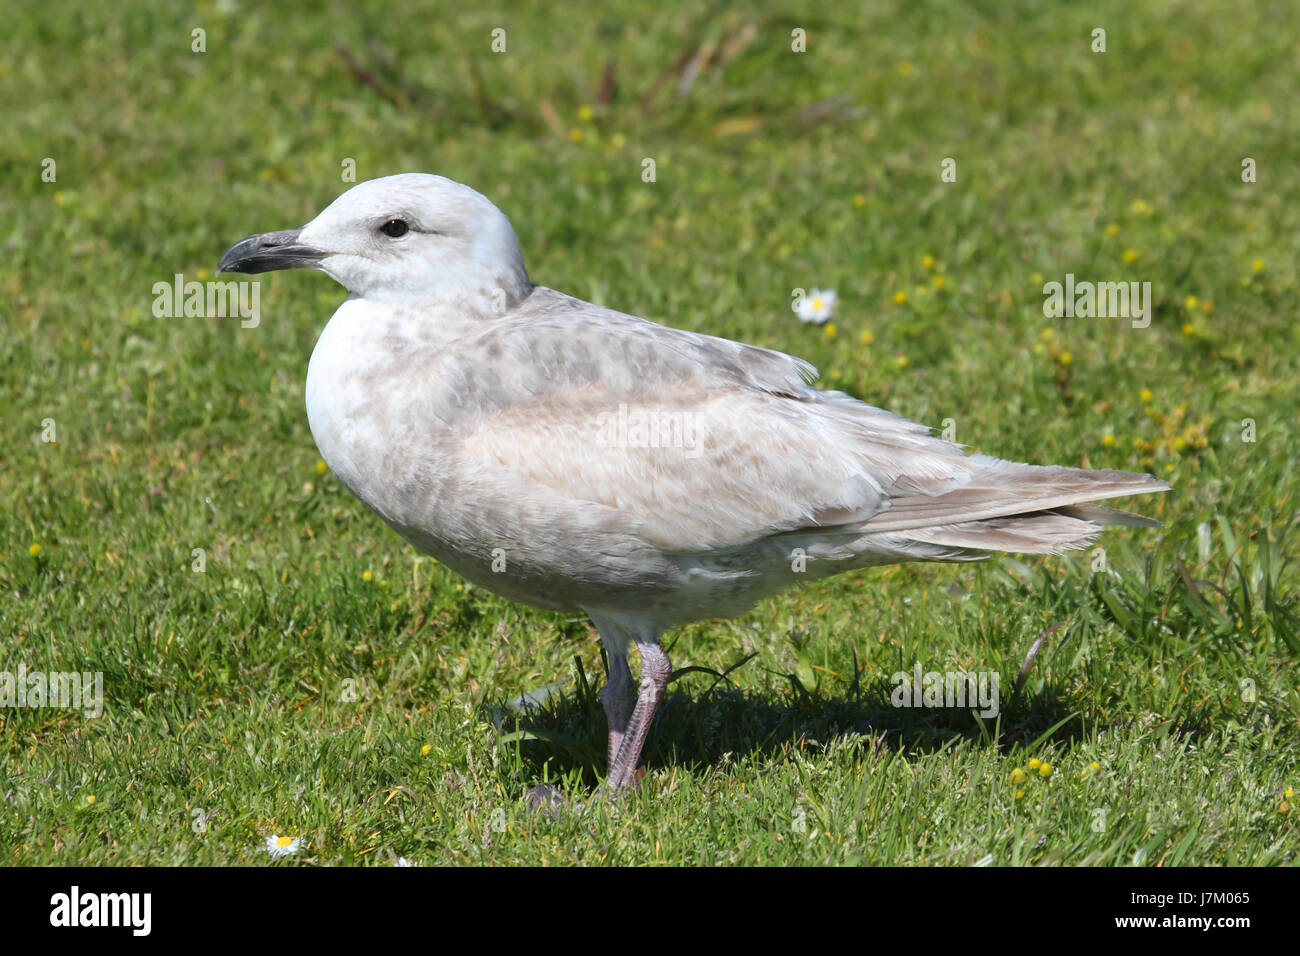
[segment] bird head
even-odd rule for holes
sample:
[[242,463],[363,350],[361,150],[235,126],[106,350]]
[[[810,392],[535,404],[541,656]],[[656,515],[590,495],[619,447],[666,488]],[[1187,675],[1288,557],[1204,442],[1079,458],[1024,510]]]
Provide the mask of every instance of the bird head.
[[444,303],[489,311],[503,311],[521,298],[530,287],[517,239],[508,218],[482,194],[442,176],[411,173],[373,179],[350,188],[302,228],[252,235],[232,245],[220,258],[218,272],[259,273],[282,269],[309,268],[325,272],[358,297],[402,303]]

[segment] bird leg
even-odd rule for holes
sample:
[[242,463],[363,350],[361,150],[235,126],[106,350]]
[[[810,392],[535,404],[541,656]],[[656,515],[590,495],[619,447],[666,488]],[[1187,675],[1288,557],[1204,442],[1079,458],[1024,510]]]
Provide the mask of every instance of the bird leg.
[[654,713],[664,693],[671,670],[670,659],[654,639],[638,642],[641,662],[640,691],[618,751],[610,762],[607,785],[612,792],[628,788],[638,764]]
[[606,714],[608,727],[608,741],[607,758],[609,766],[613,765],[621,747],[636,700],[626,654],[610,652],[608,656],[609,676],[607,684],[599,693]]

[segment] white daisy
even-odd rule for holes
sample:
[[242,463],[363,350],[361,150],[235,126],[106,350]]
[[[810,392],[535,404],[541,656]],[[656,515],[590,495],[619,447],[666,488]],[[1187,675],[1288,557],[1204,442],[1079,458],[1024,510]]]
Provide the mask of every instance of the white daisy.
[[265,849],[274,860],[297,853],[301,846],[301,838],[295,837],[273,835],[266,838]]
[[823,324],[832,318],[834,307],[837,301],[837,293],[833,290],[821,290],[815,287],[809,293],[801,297],[796,304],[795,311],[798,318],[805,323]]
[[407,858],[403,857],[398,857],[394,865],[398,867],[417,867],[420,865]]

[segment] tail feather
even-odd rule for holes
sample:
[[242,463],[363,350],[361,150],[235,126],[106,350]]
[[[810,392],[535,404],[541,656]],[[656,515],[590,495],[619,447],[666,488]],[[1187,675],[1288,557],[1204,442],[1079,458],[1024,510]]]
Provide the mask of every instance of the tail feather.
[[[888,508],[862,524],[863,531],[894,532],[929,528],[1080,507],[1089,502],[1130,495],[1168,491],[1170,486],[1150,475],[1107,470],[1088,470],[1055,466],[1033,466],[973,455],[983,466],[972,474],[971,479],[959,488],[938,495],[911,495],[891,499]],[[1085,520],[1101,524],[1119,523],[1118,515],[1097,506],[1087,506],[1091,510],[1075,515]]]
[[1115,508],[1090,504],[1078,504],[1055,509],[1057,513],[1087,521],[1097,525],[1118,526],[1149,527],[1156,528],[1163,527],[1163,523],[1156,519]]
[[1101,530],[1100,526],[1071,516],[1054,512],[1042,512],[1018,516],[998,518],[916,530],[905,533],[908,539],[937,545],[984,551],[999,551],[1017,553],[1045,553],[1058,554],[1071,549],[1085,548],[1092,543]]
[[862,530],[889,533],[917,542],[951,548],[1028,553],[1055,553],[1090,546],[1104,525],[1161,527],[1159,520],[1091,503],[1098,500],[1170,490],[1167,484],[1149,475],[1114,471],[1034,466],[983,458],[984,465],[965,486],[943,494],[908,496],[891,500],[889,509],[869,520]]

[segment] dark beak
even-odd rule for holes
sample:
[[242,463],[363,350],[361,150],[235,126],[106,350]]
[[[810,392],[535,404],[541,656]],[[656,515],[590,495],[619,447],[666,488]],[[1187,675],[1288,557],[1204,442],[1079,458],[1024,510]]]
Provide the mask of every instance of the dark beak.
[[250,236],[232,245],[222,256],[218,265],[218,272],[254,273],[297,268],[316,268],[327,253],[302,244],[298,241],[302,229],[292,229]]

